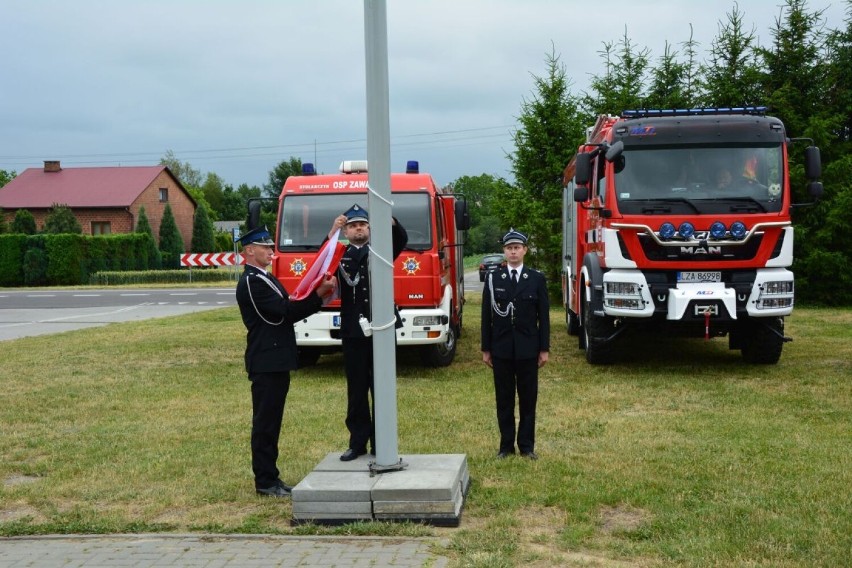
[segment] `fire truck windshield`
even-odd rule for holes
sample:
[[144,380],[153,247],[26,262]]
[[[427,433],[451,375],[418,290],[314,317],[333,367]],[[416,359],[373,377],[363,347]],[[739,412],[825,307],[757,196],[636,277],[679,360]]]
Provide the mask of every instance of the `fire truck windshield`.
[[[355,202],[368,208],[368,199],[366,194],[335,194],[288,195],[284,198],[278,229],[278,241],[280,250],[317,250],[327,235],[333,220]],[[407,248],[415,250],[428,250],[432,246],[430,224],[431,213],[428,195],[424,193],[393,193],[392,198],[394,204],[392,213],[407,231],[409,238]]]
[[624,214],[677,213],[719,214],[737,211],[775,212],[780,210],[783,182],[782,149],[780,145],[765,146],[721,146],[715,147],[699,146],[649,146],[624,148],[624,169],[616,168],[615,193],[619,210]]

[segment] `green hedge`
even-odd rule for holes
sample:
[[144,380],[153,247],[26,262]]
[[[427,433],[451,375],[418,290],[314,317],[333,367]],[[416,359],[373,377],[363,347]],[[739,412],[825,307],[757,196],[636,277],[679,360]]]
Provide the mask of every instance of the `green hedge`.
[[26,246],[27,236],[22,234],[0,234],[0,286],[10,287],[19,285],[23,282],[24,274],[23,276],[24,256],[27,248]]
[[14,234],[0,235],[0,286],[74,285],[88,283],[92,274],[105,271],[124,271],[145,270],[156,267],[157,259],[149,258],[154,238],[145,233],[133,233],[99,236],[91,236],[71,234],[48,234],[30,235]]

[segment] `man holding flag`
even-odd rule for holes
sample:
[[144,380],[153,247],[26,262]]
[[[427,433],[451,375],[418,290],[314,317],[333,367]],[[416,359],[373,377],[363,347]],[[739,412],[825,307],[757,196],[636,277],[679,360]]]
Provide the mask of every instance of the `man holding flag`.
[[275,244],[265,227],[258,227],[239,238],[243,250],[245,268],[236,289],[236,297],[247,333],[247,344],[245,352],[245,365],[251,385],[252,405],[251,453],[256,493],[263,496],[286,497],[290,496],[291,488],[280,479],[277,464],[279,439],[285,403],[290,384],[290,372],[296,369],[298,361],[297,348],[293,323],[318,311],[325,299],[331,295],[336,285],[335,276],[325,274],[298,300],[288,294],[277,278],[267,272],[275,251]]
[[[374,421],[369,402],[373,391],[373,349],[371,331],[365,334],[362,323],[369,329],[372,319],[370,301],[369,266],[369,249],[370,229],[368,213],[363,207],[356,204],[334,220],[329,236],[330,241],[336,239],[337,232],[342,229],[345,237],[349,242],[341,259],[338,271],[340,277],[341,321],[340,333],[342,344],[347,385],[347,413],[345,422],[350,434],[349,447],[340,457],[340,461],[350,461],[367,453],[368,440],[375,452]],[[392,262],[398,257],[408,242],[407,232],[396,218],[392,218]]]

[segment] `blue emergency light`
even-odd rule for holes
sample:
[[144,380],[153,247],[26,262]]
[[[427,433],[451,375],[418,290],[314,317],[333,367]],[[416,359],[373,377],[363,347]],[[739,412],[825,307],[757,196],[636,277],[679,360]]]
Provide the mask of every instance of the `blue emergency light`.
[[725,225],[721,221],[717,221],[712,223],[709,230],[711,237],[715,239],[723,239],[727,233],[727,229]]
[[621,117],[632,119],[639,118],[647,118],[669,116],[721,115],[742,114],[763,116],[767,113],[767,106],[745,106],[743,107],[724,107],[702,108],[680,109],[647,109],[623,110]]

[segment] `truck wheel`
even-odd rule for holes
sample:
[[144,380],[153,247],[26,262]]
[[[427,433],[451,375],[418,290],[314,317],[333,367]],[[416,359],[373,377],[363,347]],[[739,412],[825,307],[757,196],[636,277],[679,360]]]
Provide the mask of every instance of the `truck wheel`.
[[574,336],[579,335],[580,331],[580,323],[579,316],[566,307],[566,317],[567,331],[569,335]]
[[426,345],[422,346],[420,353],[422,362],[425,366],[434,367],[444,367],[451,364],[455,356],[457,343],[457,330],[454,325],[450,325],[448,331],[445,343]]
[[583,319],[582,336],[582,343],[584,348],[587,361],[591,364],[608,364],[611,360],[611,350],[609,345],[604,345],[599,342],[601,338],[608,337],[611,332],[609,325],[608,327],[609,318],[596,316],[593,314],[588,300],[584,299],[582,315]]
[[784,332],[783,318],[754,318],[744,324],[741,338],[741,352],[745,361],[754,364],[776,364],[780,358],[784,341],[783,330]]
[[312,366],[316,364],[321,354],[321,350],[319,348],[301,347],[297,349],[298,355],[298,367],[301,368]]

